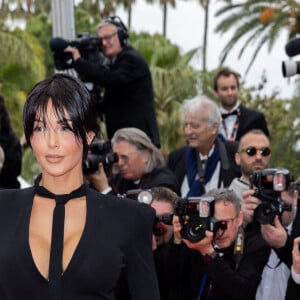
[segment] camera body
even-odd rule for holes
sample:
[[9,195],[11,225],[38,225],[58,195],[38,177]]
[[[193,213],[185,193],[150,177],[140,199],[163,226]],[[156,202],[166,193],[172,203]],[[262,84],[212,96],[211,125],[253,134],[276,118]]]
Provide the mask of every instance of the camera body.
[[227,230],[227,223],[222,221],[217,221],[213,218],[214,210],[214,204],[215,198],[211,196],[202,196],[200,197],[177,198],[175,205],[174,214],[178,216],[182,226],[181,233],[182,238],[187,239],[192,242],[195,243],[199,241],[205,237],[205,231],[207,230],[211,231],[215,234],[218,229]]
[[[153,195],[151,189],[130,189],[132,190],[128,190],[125,194],[119,195],[118,196],[138,201],[139,203],[143,203],[149,205],[150,205],[153,199]],[[173,213],[166,213],[168,214],[158,215],[156,216],[154,222],[154,228],[158,222],[162,222],[167,225],[172,225],[173,217]]]
[[250,187],[252,188],[256,187],[254,196],[261,200],[263,202],[255,209],[253,219],[261,224],[272,224],[275,217],[277,215],[280,217],[283,211],[291,211],[291,205],[286,204],[281,198],[281,192],[288,190],[289,186],[294,181],[289,171],[289,170],[281,168],[269,168],[256,173],[253,173],[250,178]]
[[108,173],[114,163],[118,162],[118,158],[117,154],[113,152],[110,142],[102,140],[98,140],[96,141],[95,141],[90,145],[89,152],[86,159],[84,161],[83,166],[83,170],[84,174],[87,174],[92,173],[98,170],[98,167],[99,163],[102,163],[104,168],[105,172]]
[[[72,40],[66,40],[62,38],[58,37],[54,38],[50,40],[50,48],[52,51],[54,56],[54,60],[55,66],[57,70],[64,70],[68,69],[73,68],[73,61],[72,54],[64,51],[68,46],[74,47],[78,49],[82,57],[88,61],[92,63],[99,64],[103,64],[105,60],[104,56],[100,50],[101,44],[102,43],[101,38],[96,36],[92,36],[87,33],[81,33],[76,39]],[[84,78],[80,78],[80,79],[84,81]]]
[[[73,68],[74,61],[71,53],[63,51],[69,46],[77,48],[79,51],[81,56],[87,61],[92,64],[106,66],[108,62],[107,58],[103,54],[100,49],[102,41],[100,37],[95,36],[91,36],[87,33],[82,33],[74,40],[69,41],[59,37],[51,38],[49,45],[51,50],[53,54],[54,63],[57,70],[65,70]],[[98,115],[100,116],[104,113],[103,94],[103,87],[96,81],[92,82],[86,77],[90,70],[85,70],[85,72],[78,73],[78,77],[85,85],[89,91],[93,100],[95,101],[97,108]]]
[[[300,74],[300,62],[298,61],[294,61],[290,59],[291,60],[282,61],[282,73],[284,77],[290,77],[297,74]],[[285,45],[285,49],[286,53],[289,57],[293,57],[300,54],[300,38],[293,38]]]
[[152,203],[153,197],[151,190],[152,189],[146,189],[148,190],[142,189],[130,189],[132,190],[128,190],[125,194],[119,195],[120,196],[124,198],[127,198],[135,200],[141,203],[148,204],[148,205]]

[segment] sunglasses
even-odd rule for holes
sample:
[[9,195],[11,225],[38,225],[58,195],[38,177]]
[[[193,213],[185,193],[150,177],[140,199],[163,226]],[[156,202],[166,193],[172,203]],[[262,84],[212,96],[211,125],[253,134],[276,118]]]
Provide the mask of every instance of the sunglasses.
[[245,153],[250,156],[253,156],[257,154],[257,151],[259,151],[259,152],[262,156],[266,156],[270,155],[271,151],[269,147],[263,147],[259,149],[255,147],[251,146],[250,147],[244,148],[239,151],[239,153]]
[[164,213],[166,214],[158,215],[155,217],[154,225],[155,225],[159,222],[161,222],[167,225],[172,225],[173,217],[173,213]]

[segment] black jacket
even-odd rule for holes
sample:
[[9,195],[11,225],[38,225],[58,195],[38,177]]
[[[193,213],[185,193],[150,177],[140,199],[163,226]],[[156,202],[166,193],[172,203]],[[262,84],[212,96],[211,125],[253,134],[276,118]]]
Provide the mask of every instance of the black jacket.
[[134,184],[134,182],[127,180],[123,178],[118,174],[111,179],[110,180],[110,186],[112,187],[114,194],[125,194],[128,190],[137,189],[149,189],[153,187],[166,187],[170,189],[179,195],[180,190],[178,182],[176,178],[173,173],[169,169],[166,165],[165,167],[156,168],[150,173],[144,175],[141,179],[139,184]]
[[[206,300],[208,295],[208,282],[212,282],[212,300],[254,300],[257,288],[261,279],[261,274],[269,256],[270,249],[257,231],[253,231],[249,228],[245,230],[245,238],[244,251],[238,269],[235,271],[236,263],[235,265],[234,246],[221,250],[224,256],[219,256],[207,264],[203,264],[203,258],[199,252],[187,248],[184,244],[176,245],[171,242],[164,248],[164,253],[160,253],[160,260],[155,264],[160,263],[158,275],[161,295],[161,300],[196,300],[202,282],[204,286],[201,300]],[[206,275],[207,280],[203,280]]]
[[300,284],[298,284],[293,280],[291,276],[290,275],[288,282],[286,293],[285,300],[297,300],[299,299],[300,291]]
[[[221,168],[219,176],[219,184],[223,183],[224,187],[228,187],[232,181],[236,177],[240,177],[241,175],[239,167],[236,164],[234,158],[234,153],[237,151],[238,143],[236,142],[223,141],[222,138],[217,137],[217,141],[219,145],[220,152]],[[167,164],[170,169],[175,175],[178,181],[180,186],[182,185],[184,178],[186,174],[186,154],[187,146],[183,146],[170,152]],[[217,187],[216,188],[220,187],[220,185]]]
[[129,46],[125,46],[116,58],[112,65],[108,68],[101,65],[95,65],[88,62],[81,58],[74,62],[74,67],[79,74],[84,74],[86,79],[99,84],[105,88],[104,99],[104,110],[107,134],[109,139],[111,139],[115,131],[121,128],[128,127],[135,127],[141,129],[148,135],[155,145],[160,146],[160,142],[155,110],[153,85],[150,70],[144,58],[135,50]]
[[267,125],[264,114],[256,110],[248,108],[242,105],[240,105],[240,109],[239,124],[235,140],[240,140],[241,137],[247,132],[253,129],[259,129],[263,131],[267,136],[269,136],[269,132],[267,126]]
[[[77,300],[102,299],[111,300],[115,299],[115,289],[121,272],[125,275],[132,300],[158,300],[159,296],[153,260],[152,246],[152,233],[155,211],[149,206],[115,196],[104,195],[88,188],[86,204],[87,210],[85,228],[70,262],[62,275],[63,299],[68,300]],[[0,190],[0,239],[2,243],[0,250],[0,299],[15,300],[32,299],[43,300],[48,299],[48,280],[42,276],[33,260],[29,242],[29,226],[34,194],[34,187],[18,190]],[[50,199],[46,201],[55,201]]]

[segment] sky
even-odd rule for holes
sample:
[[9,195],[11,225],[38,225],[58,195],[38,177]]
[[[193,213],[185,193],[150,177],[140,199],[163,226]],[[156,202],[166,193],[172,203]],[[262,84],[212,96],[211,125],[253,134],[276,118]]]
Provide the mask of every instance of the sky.
[[[265,73],[268,80],[267,85],[259,95],[269,95],[274,91],[278,91],[280,96],[284,98],[289,98],[293,96],[295,86],[294,81],[298,75],[288,78],[283,78],[281,67],[282,61],[289,60],[284,48],[288,40],[284,32],[276,43],[271,53],[266,50],[267,46],[261,50],[247,76],[245,76],[245,72],[248,65],[248,60],[253,54],[254,47],[251,44],[240,60],[238,59],[239,43],[226,60],[224,65],[230,67],[241,74],[242,78],[245,82],[246,87],[257,85],[260,81],[262,74]],[[202,7],[198,4],[198,0],[191,0],[187,1],[177,0],[176,9],[168,7],[167,24],[167,38],[173,43],[179,46],[183,54],[184,53],[194,48],[202,46],[203,37],[204,11]],[[162,23],[163,17],[162,8],[159,6],[158,1],[154,4],[148,4],[143,0],[136,0],[137,2],[132,9],[131,30],[138,32],[145,31],[152,34],[157,33],[162,33]],[[230,32],[222,36],[214,32],[215,26],[219,22],[214,15],[216,11],[221,5],[218,1],[211,1],[209,17],[209,28],[207,58],[207,66],[208,70],[218,67],[221,51],[234,32]],[[128,14],[124,9],[120,8],[116,12],[127,25]],[[201,55],[193,60],[193,66],[198,69],[202,69],[202,64]],[[296,55],[292,60],[300,60]]]

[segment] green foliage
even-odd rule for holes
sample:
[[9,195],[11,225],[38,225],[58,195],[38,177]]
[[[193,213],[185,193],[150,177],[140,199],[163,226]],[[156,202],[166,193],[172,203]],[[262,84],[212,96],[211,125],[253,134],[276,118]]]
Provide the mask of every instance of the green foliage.
[[76,33],[77,35],[85,32],[95,36],[96,32],[96,26],[100,23],[101,19],[98,15],[92,16],[90,15],[88,11],[81,9],[83,8],[77,7],[79,8],[75,8],[75,27]]
[[48,76],[51,74],[53,74],[54,68],[53,56],[49,46],[49,42],[51,38],[52,34],[52,24],[49,19],[47,15],[43,14],[38,14],[40,15],[34,16],[27,21],[26,26],[26,31],[32,35],[35,36],[38,41],[44,52],[43,64],[46,66],[46,75]]
[[195,96],[197,91],[196,86],[198,73],[188,64],[198,49],[195,49],[181,56],[179,47],[172,44],[166,39],[162,35],[156,34],[152,36],[146,33],[142,33],[139,35],[131,34],[131,44],[146,58],[151,70],[154,88],[155,100],[157,117],[161,140],[161,149],[164,154],[184,143],[184,138],[182,130],[180,112],[180,107],[183,100]]
[[0,92],[6,100],[7,106],[11,114],[12,123],[14,128],[20,137],[23,131],[22,128],[21,117],[24,100],[24,93],[28,92],[34,84],[45,76],[45,68],[43,62],[44,53],[36,38],[26,32],[25,32],[18,29],[12,32],[8,31],[0,31]]
[[[15,129],[20,136],[22,135],[21,112],[27,93],[35,83],[53,72],[53,59],[49,47],[49,42],[51,38],[50,0],[40,1],[0,1],[0,91],[5,97]],[[204,72],[195,71],[190,65],[191,60],[201,49],[193,49],[187,53],[182,54],[181,49],[159,34],[151,35],[145,32],[138,34],[131,32],[130,43],[144,56],[150,67],[153,81],[157,116],[162,144],[162,150],[165,155],[171,150],[185,143],[181,123],[181,104],[184,99],[193,97],[200,91],[213,99],[212,80],[215,70]],[[296,34],[299,23],[299,3],[295,1],[266,1],[261,0],[237,1],[223,0],[224,6],[217,12],[217,16],[222,18],[216,28],[217,32],[224,33],[231,29],[235,30],[231,40],[226,44],[223,53],[223,61],[238,42],[242,41],[239,58],[247,51],[249,43],[256,43],[256,48],[250,60],[248,70],[259,52],[265,45],[271,51],[281,32],[286,31],[289,39]],[[266,78],[262,78],[258,86],[246,87],[242,81],[240,92],[240,101],[247,106],[262,111],[266,117],[271,136],[272,157],[271,165],[288,168],[297,178],[300,174],[298,167],[300,160],[300,150],[298,142],[300,137],[300,121],[297,116],[300,108],[300,82],[294,99],[287,100],[279,98],[276,92],[269,96],[262,95],[262,89],[266,82]],[[94,34],[97,23],[115,11],[116,5],[122,4],[129,9],[134,1],[82,0],[75,8],[75,26],[77,35],[84,32]],[[34,157],[30,148],[25,148],[23,156],[23,165],[22,176],[31,183],[35,175],[40,172],[39,166]],[[11,32],[4,26],[4,21],[10,18],[20,18],[26,21],[26,31],[18,30]],[[275,13],[269,19],[262,22],[261,13],[267,8],[273,8]],[[159,1],[162,3],[175,4],[175,1]],[[198,0],[202,5],[208,1]],[[16,5],[9,7],[8,2]]]
[[41,172],[41,170],[40,166],[37,161],[33,153],[32,152],[31,148],[27,147],[28,148],[24,148],[23,152],[22,165],[22,170],[21,175],[28,183],[33,184],[35,176]]
[[289,169],[295,177],[300,177],[300,172],[299,168],[300,160],[300,149],[298,143],[300,136],[300,125],[298,113],[300,107],[300,103],[296,98],[290,100],[277,98],[279,93],[275,92],[270,96],[261,96],[258,91],[263,88],[264,84],[266,83],[266,79],[262,78],[261,86],[257,87],[243,88],[241,89],[240,98],[242,103],[248,106],[263,112],[266,118],[269,127],[272,153],[270,165],[274,167],[283,167]]
[[234,30],[233,36],[231,38],[224,47],[221,62],[223,63],[232,49],[237,45],[242,45],[240,49],[238,57],[240,58],[248,48],[249,43],[255,45],[255,49],[249,61],[246,73],[248,72],[261,49],[266,45],[269,51],[271,51],[280,34],[287,32],[289,38],[293,37],[300,29],[299,23],[300,9],[299,3],[296,1],[284,1],[262,0],[250,0],[248,1],[224,1],[227,3],[216,12],[216,17],[223,17],[216,26],[215,31],[222,34],[227,32],[232,29]]

